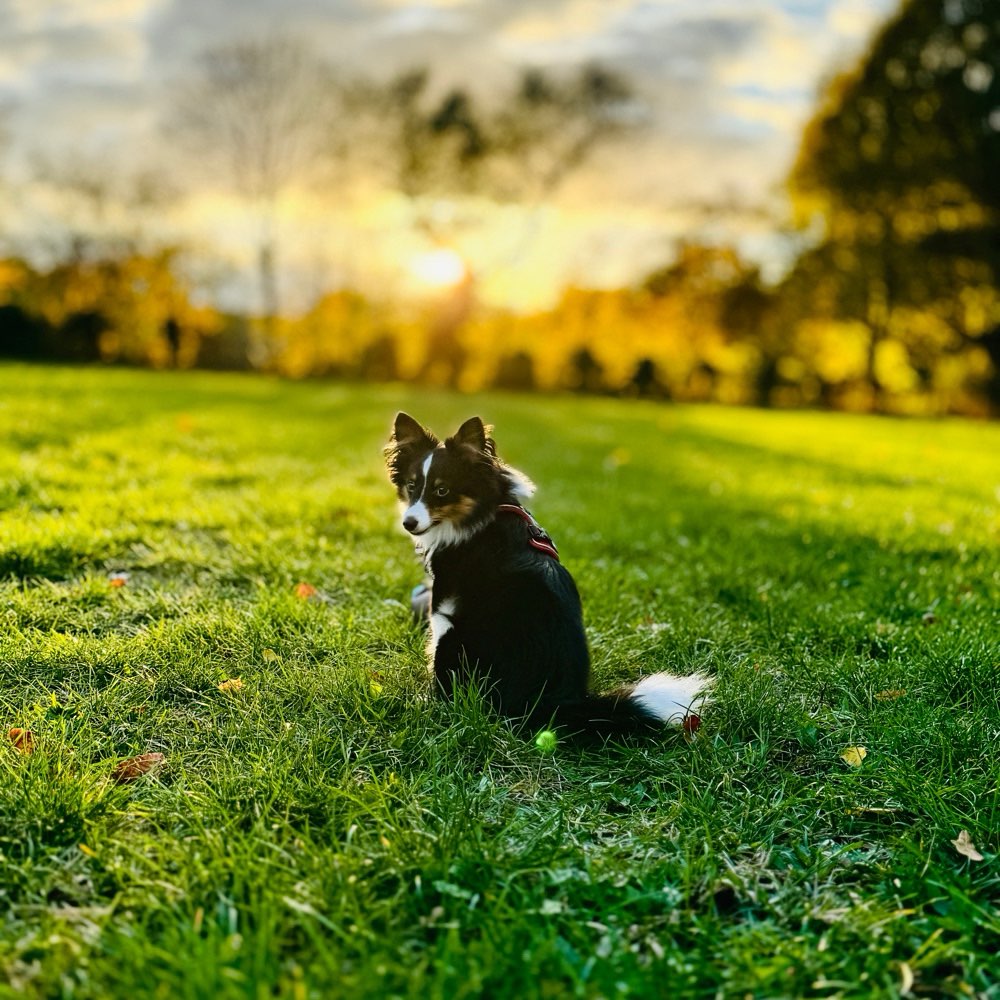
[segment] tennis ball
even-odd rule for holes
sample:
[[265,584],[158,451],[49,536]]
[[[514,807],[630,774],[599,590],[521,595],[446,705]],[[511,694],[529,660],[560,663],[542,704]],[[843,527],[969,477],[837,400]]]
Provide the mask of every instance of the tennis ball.
[[558,741],[556,734],[551,730],[543,730],[536,735],[535,743],[536,747],[544,753],[550,753],[554,751],[557,745]]

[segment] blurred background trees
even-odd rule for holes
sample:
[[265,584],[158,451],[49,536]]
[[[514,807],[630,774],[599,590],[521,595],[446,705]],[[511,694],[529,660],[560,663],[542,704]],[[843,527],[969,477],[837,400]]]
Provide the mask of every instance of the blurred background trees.
[[804,365],[811,352],[832,353],[814,339],[832,335],[852,346],[839,354],[853,359],[816,372],[819,391],[830,404],[847,395],[852,405],[873,409],[897,408],[897,397],[947,397],[957,390],[981,391],[993,409],[1000,409],[1000,5],[993,0],[909,0],[879,34],[860,66],[831,80],[804,134],[789,186],[798,221],[819,231],[819,240],[799,260],[779,293],[797,360]]
[[[428,67],[380,79],[340,75],[304,41],[281,36],[233,43],[204,53],[169,95],[168,133],[188,166],[180,173],[166,157],[156,171],[123,177],[110,165],[75,156],[36,161],[36,181],[50,193],[57,222],[37,239],[44,252],[12,254],[0,264],[0,355],[169,365],[258,366],[290,375],[419,380],[462,388],[544,389],[777,406],[816,406],[901,413],[1000,413],[1000,0],[905,0],[855,66],[829,79],[804,130],[788,178],[788,206],[797,252],[770,282],[737,248],[700,237],[678,241],[661,266],[621,288],[566,287],[552,306],[527,312],[483,305],[477,292],[482,280],[518,261],[563,188],[607,146],[628,150],[645,125],[643,101],[627,78],[600,66],[569,66],[559,72],[525,67],[485,94],[474,80],[444,82]],[[323,191],[332,205],[351,207],[375,192],[402,207],[423,274],[419,291],[406,295],[387,283],[356,284],[330,274],[307,305],[292,310],[279,290],[281,206],[306,190]],[[223,193],[241,207],[253,245],[258,301],[227,315],[217,301],[196,247],[152,232],[147,221],[193,190]],[[500,205],[520,221],[483,249],[484,219]],[[345,236],[349,255],[364,250]]]
[[[401,195],[408,204],[411,226],[439,256],[453,255],[456,277],[439,290],[428,315],[426,346],[414,377],[454,387],[460,385],[468,354],[461,333],[476,306],[476,283],[517,259],[533,236],[537,211],[598,147],[621,137],[636,117],[637,101],[623,76],[598,66],[586,66],[559,76],[536,68],[523,70],[511,86],[487,100],[476,95],[472,85],[437,90],[428,68],[410,70],[382,83],[363,82],[349,87],[346,98],[357,130],[350,154],[366,177],[379,177],[381,185]],[[516,205],[524,215],[511,240],[474,265],[463,244],[480,231],[483,205]]]

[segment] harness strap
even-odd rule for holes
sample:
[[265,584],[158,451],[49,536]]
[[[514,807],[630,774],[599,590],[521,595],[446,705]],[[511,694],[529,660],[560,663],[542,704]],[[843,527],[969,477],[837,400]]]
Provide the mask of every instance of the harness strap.
[[498,505],[497,512],[502,513],[514,514],[524,522],[528,529],[528,544],[539,551],[559,561],[559,555],[555,543],[529,512],[522,507],[510,504]]

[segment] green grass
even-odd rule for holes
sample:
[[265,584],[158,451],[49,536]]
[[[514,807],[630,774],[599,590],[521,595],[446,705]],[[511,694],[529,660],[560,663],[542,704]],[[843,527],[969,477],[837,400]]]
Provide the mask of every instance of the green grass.
[[[35,753],[0,744],[0,997],[178,997],[893,996],[999,996],[1000,849],[1000,426],[496,395],[472,399],[396,387],[362,388],[219,375],[2,367],[0,380],[0,742],[11,725],[32,730]],[[489,716],[472,691],[446,705],[427,699],[422,636],[403,607],[421,572],[401,531],[379,455],[393,412],[402,406],[443,431],[475,411],[496,423],[500,451],[541,485],[533,510],[556,539],[583,595],[597,687],[660,670],[708,670],[717,676],[717,699],[691,744],[675,732],[647,745],[540,754],[527,734]],[[163,770],[128,785],[109,779],[116,761],[145,751],[165,754]],[[969,862],[950,843],[964,829],[986,858]],[[853,745],[868,749],[860,768],[840,758]],[[319,589],[311,601],[295,594],[300,580]],[[238,676],[243,690],[224,694],[216,685]],[[131,574],[124,588],[108,585],[113,571]]]

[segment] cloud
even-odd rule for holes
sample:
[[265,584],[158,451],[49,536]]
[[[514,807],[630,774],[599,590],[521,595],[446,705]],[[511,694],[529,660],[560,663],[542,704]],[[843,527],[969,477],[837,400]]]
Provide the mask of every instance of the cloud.
[[893,7],[887,3],[872,3],[868,0],[835,0],[829,6],[826,13],[826,26],[835,38],[851,43],[863,42],[871,35],[875,28]]
[[240,39],[288,33],[306,40],[349,76],[362,73],[384,78],[419,65],[432,65],[444,84],[464,83],[486,92],[510,81],[521,65],[546,66],[556,70],[598,60],[628,76],[648,108],[650,127],[623,152],[605,149],[571,180],[561,197],[565,212],[596,206],[586,217],[593,233],[609,231],[628,214],[629,239],[594,236],[594,246],[614,245],[631,254],[656,242],[650,234],[693,224],[683,207],[713,200],[760,203],[780,184],[822,76],[857,55],[878,21],[894,7],[894,0],[479,0],[87,0],[0,0],[0,105],[14,106],[9,129],[18,148],[105,150],[121,169],[157,154],[158,123],[173,87],[188,75],[199,52]]

